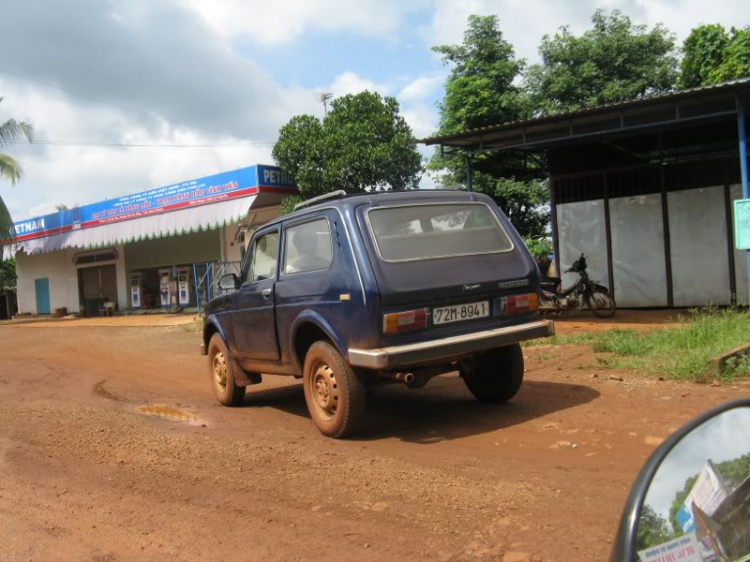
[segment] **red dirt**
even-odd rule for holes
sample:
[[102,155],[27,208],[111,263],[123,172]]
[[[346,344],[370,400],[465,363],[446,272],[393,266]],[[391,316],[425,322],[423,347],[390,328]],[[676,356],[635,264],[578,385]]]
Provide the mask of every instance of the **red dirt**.
[[[457,376],[440,377],[418,392],[394,385],[372,393],[368,429],[357,439],[334,441],[321,436],[308,418],[300,385],[293,379],[266,377],[264,384],[250,388],[243,408],[221,408],[211,395],[205,359],[197,354],[198,335],[177,327],[80,327],[64,330],[44,330],[22,324],[0,327],[0,560],[91,560],[95,561],[158,560],[368,561],[373,560],[606,560],[625,497],[637,472],[657,442],[693,416],[715,404],[749,394],[747,385],[717,387],[654,381],[636,373],[592,370],[593,355],[583,346],[526,348],[527,378],[519,395],[507,406],[482,405],[473,400]],[[560,331],[590,329],[586,318],[560,322]]]

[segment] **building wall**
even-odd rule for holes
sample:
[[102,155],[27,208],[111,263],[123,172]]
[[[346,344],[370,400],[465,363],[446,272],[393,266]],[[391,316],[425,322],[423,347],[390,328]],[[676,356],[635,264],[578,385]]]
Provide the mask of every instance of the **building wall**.
[[[49,279],[50,305],[51,311],[65,307],[71,313],[78,313],[80,309],[78,274],[78,268],[74,263],[75,255],[82,251],[78,249],[68,249],[43,254],[27,255],[23,253],[16,254],[17,287],[19,314],[37,314],[35,280],[45,278]],[[126,284],[124,254],[122,246],[115,247],[118,257],[115,261],[90,264],[81,267],[101,266],[114,263],[116,269],[118,306],[121,310],[127,306],[127,288]]]
[[224,227],[223,241],[224,245],[224,252],[223,261],[236,262],[240,262],[242,258],[242,247],[247,243],[242,241],[238,235],[240,228],[240,224],[235,224],[233,225],[228,225]]
[[130,243],[125,245],[125,262],[128,272],[157,267],[190,264],[200,262],[211,262],[221,260],[220,230],[203,231]]

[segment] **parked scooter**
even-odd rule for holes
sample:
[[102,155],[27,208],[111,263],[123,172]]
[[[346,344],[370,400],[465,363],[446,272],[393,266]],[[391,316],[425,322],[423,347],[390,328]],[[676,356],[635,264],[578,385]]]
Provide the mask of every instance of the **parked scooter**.
[[585,257],[583,253],[565,273],[575,273],[579,274],[579,280],[572,286],[565,290],[561,290],[561,279],[556,277],[546,277],[541,280],[541,300],[539,308],[541,312],[553,312],[557,314],[574,309],[581,308],[585,305],[594,315],[604,318],[612,317],[616,310],[615,302],[610,296],[607,288],[591,280],[588,275]]
[[750,560],[750,429],[750,400],[742,399],[722,405],[691,421],[665,440],[650,457],[637,477],[624,508],[611,556],[611,562],[742,562]]

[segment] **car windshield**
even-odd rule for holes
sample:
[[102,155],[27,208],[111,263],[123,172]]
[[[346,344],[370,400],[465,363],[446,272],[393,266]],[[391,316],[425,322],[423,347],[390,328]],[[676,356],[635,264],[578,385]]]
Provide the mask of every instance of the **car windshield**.
[[513,249],[512,242],[489,207],[483,203],[466,203],[462,204],[431,204],[377,208],[369,210],[368,217],[380,256],[386,261],[406,261],[503,252]]

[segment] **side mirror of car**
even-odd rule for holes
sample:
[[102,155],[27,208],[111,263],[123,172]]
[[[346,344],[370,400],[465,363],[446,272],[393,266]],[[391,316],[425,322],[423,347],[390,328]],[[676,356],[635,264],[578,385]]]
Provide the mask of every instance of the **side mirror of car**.
[[750,429],[750,400],[744,399],[722,405],[694,419],[664,441],[653,453],[639,473],[624,508],[610,560],[620,562],[652,562],[670,560],[685,562],[701,562],[711,560],[745,560],[750,551]]
[[239,278],[233,273],[229,273],[231,274],[226,274],[220,277],[218,284],[220,289],[226,291],[230,291],[239,289],[240,285]]

